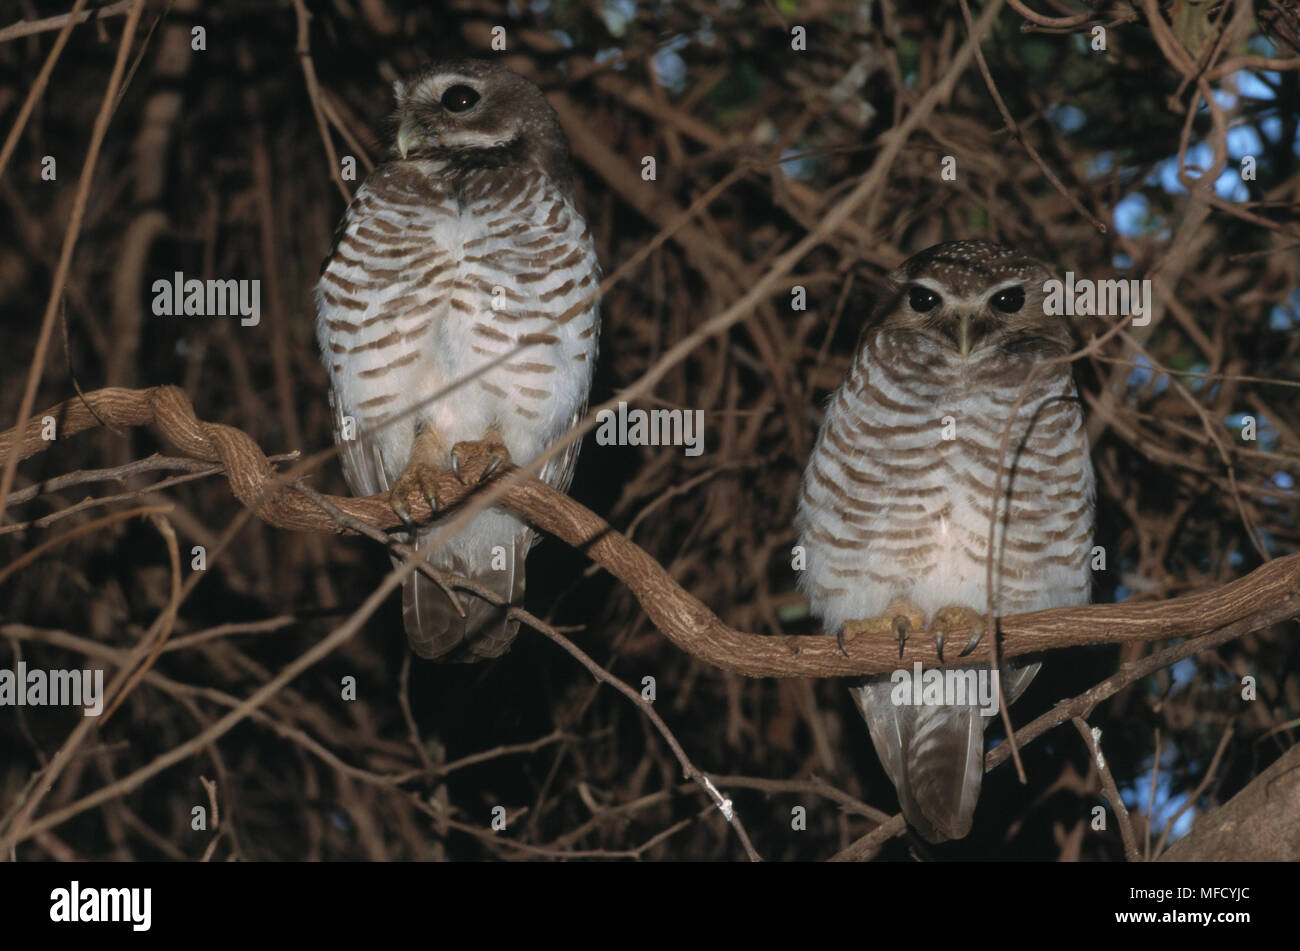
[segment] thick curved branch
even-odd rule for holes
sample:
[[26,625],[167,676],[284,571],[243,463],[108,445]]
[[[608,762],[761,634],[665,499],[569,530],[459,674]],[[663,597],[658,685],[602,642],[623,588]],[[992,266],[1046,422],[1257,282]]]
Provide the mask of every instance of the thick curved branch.
[[1198,817],[1191,831],[1159,857],[1160,862],[1220,862],[1227,861],[1300,862],[1300,746],[1293,747],[1226,803]]
[[[754,677],[838,677],[887,672],[916,663],[940,665],[931,638],[914,634],[900,657],[897,645],[882,624],[861,623],[845,636],[846,655],[832,638],[812,636],[762,636],[733,629],[674,581],[652,557],[584,506],[537,480],[506,467],[470,490],[451,472],[441,474],[436,488],[448,505],[439,517],[453,513],[469,496],[479,493],[520,515],[540,529],[581,550],[630,588],[653,623],[679,648],[716,667]],[[140,390],[105,388],[66,402],[0,436],[0,465],[16,450],[21,461],[51,445],[41,438],[42,417],[55,417],[61,438],[104,424],[120,426],[150,425],[185,456],[222,464],[235,496],[269,524],[293,531],[344,532],[337,518],[290,484],[299,474],[279,476],[251,437],[233,427],[199,421],[185,393],[172,385]],[[1300,554],[1268,562],[1245,577],[1208,591],[1157,603],[1128,603],[1052,609],[999,619],[999,655],[1004,658],[1063,647],[1208,635],[1232,625],[1241,635],[1300,615]],[[381,530],[400,525],[383,494],[366,498],[326,497],[329,503],[348,515]],[[991,638],[986,637],[961,664],[991,660]],[[413,500],[412,515],[418,520],[433,517],[424,500]],[[473,460],[462,471],[472,483],[485,461]],[[949,643],[962,643],[966,632],[952,631]]]

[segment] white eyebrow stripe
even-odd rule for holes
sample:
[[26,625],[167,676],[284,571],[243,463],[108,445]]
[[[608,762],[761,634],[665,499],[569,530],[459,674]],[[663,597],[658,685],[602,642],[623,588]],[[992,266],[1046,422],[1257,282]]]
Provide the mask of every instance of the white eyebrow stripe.
[[1024,287],[1027,283],[1027,279],[1011,279],[994,286],[984,294],[984,298],[990,298],[1003,290],[1014,287]]
[[442,73],[430,78],[437,80],[448,80],[447,85],[465,84],[473,86],[479,81],[478,78],[462,74],[454,73]]
[[461,84],[470,86],[477,91],[478,78],[456,73],[439,73],[424,79],[414,86],[406,90],[405,99],[410,100],[423,93],[423,97],[440,99],[442,94],[451,86]]

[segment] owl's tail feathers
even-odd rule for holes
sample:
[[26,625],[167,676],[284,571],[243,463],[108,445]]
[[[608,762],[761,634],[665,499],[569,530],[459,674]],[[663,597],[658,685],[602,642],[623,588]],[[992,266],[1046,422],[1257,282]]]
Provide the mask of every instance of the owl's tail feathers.
[[902,811],[909,824],[929,842],[938,842],[963,837],[970,831],[982,777],[984,718],[977,708],[962,706],[931,706],[894,703],[892,682],[872,682],[851,691],[867,723],[876,752],[896,789]]
[[[420,657],[448,662],[471,662],[498,657],[509,649],[518,631],[519,621],[507,618],[506,607],[495,605],[467,591],[455,590],[463,615],[439,585],[426,576],[415,572],[403,583],[403,620],[411,650]],[[486,547],[482,553],[470,558],[453,543],[430,550],[427,559],[434,567],[472,580],[496,593],[509,605],[522,604],[525,580],[524,564],[529,547],[529,539],[526,532]]]
[[[877,753],[896,789],[904,816],[922,837],[933,843],[965,837],[970,831],[982,781],[984,757],[984,728],[991,718],[976,704],[923,705],[894,703],[895,685],[887,678],[850,689],[866,721]],[[1036,663],[1028,668],[1006,668],[1001,682],[1009,703],[1014,702],[1040,668]]]

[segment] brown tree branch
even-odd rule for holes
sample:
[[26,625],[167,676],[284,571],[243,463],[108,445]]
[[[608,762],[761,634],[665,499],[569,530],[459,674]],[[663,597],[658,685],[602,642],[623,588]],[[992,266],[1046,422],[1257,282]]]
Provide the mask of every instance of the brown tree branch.
[[1225,804],[1200,816],[1190,832],[1161,855],[1158,861],[1257,861],[1290,862],[1300,861],[1300,746],[1292,748]]
[[[838,677],[887,672],[916,663],[941,666],[929,637],[913,636],[900,656],[895,641],[867,622],[845,634],[846,654],[829,637],[763,636],[735,630],[679,586],[651,556],[577,501],[507,467],[471,490],[449,471],[441,475],[437,489],[448,505],[439,517],[452,513],[471,495],[484,492],[537,527],[579,549],[629,587],[653,623],[681,649],[716,667],[753,677]],[[107,423],[121,427],[149,425],[186,456],[223,465],[235,496],[269,524],[297,531],[341,532],[340,520],[274,472],[269,461],[250,437],[233,427],[199,421],[186,395],[174,385],[138,390],[105,388],[59,405],[0,436],[0,463],[29,457],[51,445],[41,438],[42,417],[54,416],[64,437]],[[1126,603],[1052,609],[999,619],[1000,658],[1071,646],[1200,637],[1231,627],[1241,635],[1300,615],[1300,554],[1274,560],[1246,576],[1215,589],[1158,603]],[[330,506],[378,529],[398,528],[398,520],[383,495],[366,498],[327,497]],[[988,662],[992,655],[991,638],[984,638],[972,653],[957,663]],[[416,500],[411,514],[419,520],[433,516],[423,500]],[[481,461],[471,462],[465,473],[471,482]],[[953,632],[955,642],[966,632]]]
[[[143,0],[135,0],[123,29],[114,64],[93,128],[86,158],[82,169],[52,282],[52,288],[41,323],[36,345],[17,417],[19,422],[32,411],[52,336],[56,316],[64,295],[76,243],[89,201],[90,188],[100,151],[112,117],[117,94],[122,87],[128,56],[144,6]],[[12,486],[14,467],[7,461],[0,472],[0,510]],[[55,49],[47,63],[53,64]]]
[[0,44],[16,39],[64,28],[70,25],[83,23],[91,19],[104,20],[110,17],[127,13],[132,7],[134,0],[121,0],[93,10],[84,10],[85,0],[75,3],[71,12],[36,20],[20,20],[0,30]]

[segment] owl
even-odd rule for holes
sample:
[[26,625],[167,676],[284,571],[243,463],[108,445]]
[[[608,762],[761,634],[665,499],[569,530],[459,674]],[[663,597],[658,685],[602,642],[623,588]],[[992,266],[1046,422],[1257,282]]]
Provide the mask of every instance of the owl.
[[[575,204],[568,144],[552,108],[536,85],[500,66],[479,61],[440,62],[396,86],[396,134],[392,152],[362,183],[342,218],[315,290],[319,342],[329,374],[337,440],[346,481],[357,496],[384,492],[431,564],[484,585],[513,605],[524,596],[525,559],[535,537],[523,520],[498,508],[484,510],[435,548],[427,544],[437,526],[417,527],[410,522],[408,503],[419,492],[438,510],[430,469],[459,469],[466,452],[488,453],[492,469],[505,460],[522,466],[561,437],[585,413],[597,351],[599,266],[589,231]],[[416,572],[403,585],[403,620],[411,648],[422,657],[464,661],[495,657],[507,650],[518,629],[505,610],[467,592],[457,592],[463,614],[436,583]],[[547,461],[539,477],[562,492],[569,486],[577,456],[577,443]]]
[[[994,524],[992,608],[997,616],[1089,602],[1094,480],[1080,405],[1068,363],[1035,365],[1071,352],[1071,336],[1062,318],[1044,313],[1044,283],[1053,276],[1044,265],[1016,251],[977,239],[939,244],[913,256],[888,276],[885,298],[865,327],[847,377],[832,396],[802,482],[796,525],[807,563],[799,582],[828,633],[840,633],[846,621],[887,618],[901,643],[918,624],[934,633],[941,658],[947,631],[968,626],[976,632],[960,655],[974,648],[982,630],[986,605],[990,524]],[[970,830],[983,772],[985,722],[997,709],[985,705],[945,693],[941,703],[916,703],[887,675],[850,688],[909,824],[932,843],[965,836]],[[1015,701],[1039,667],[1006,663],[993,679],[987,665],[967,667]],[[1012,426],[993,513],[1000,450],[1008,421]],[[1015,403],[1027,379],[1029,391],[1018,409]]]

